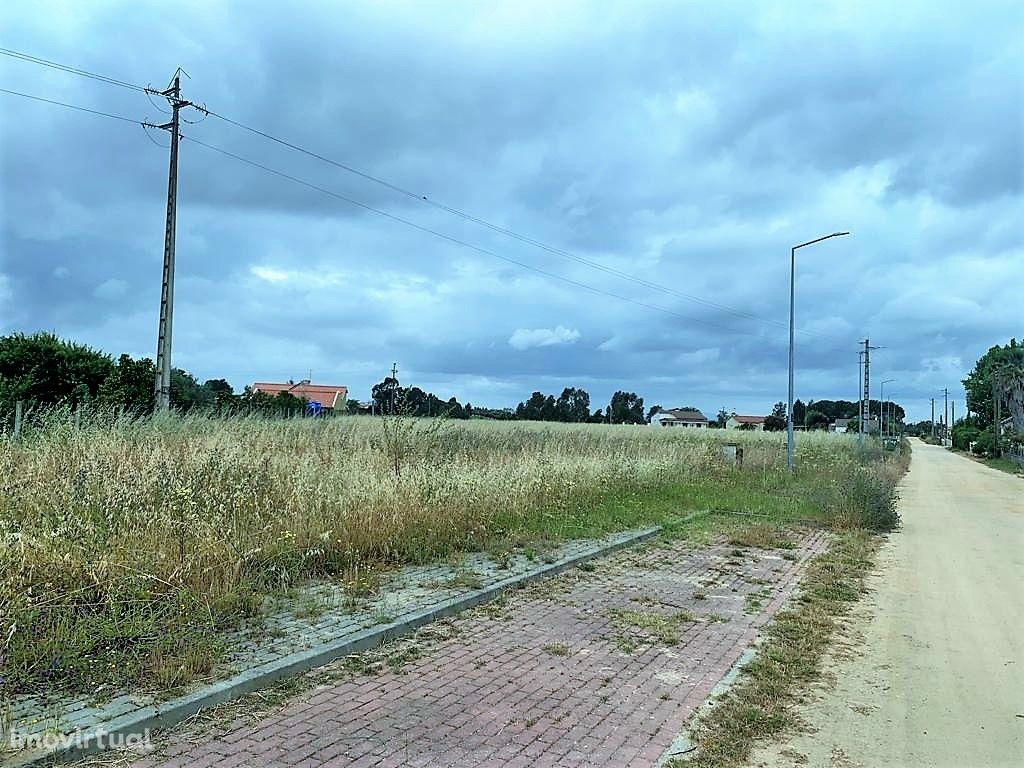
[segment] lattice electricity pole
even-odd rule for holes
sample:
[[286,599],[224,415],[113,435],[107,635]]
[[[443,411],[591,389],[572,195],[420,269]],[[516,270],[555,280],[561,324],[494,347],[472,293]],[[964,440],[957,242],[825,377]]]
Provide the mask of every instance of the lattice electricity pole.
[[870,418],[870,351],[885,348],[880,346],[871,346],[867,338],[862,343],[864,348],[860,351],[863,362],[863,387],[860,412],[860,425],[858,441],[860,446],[863,447],[864,435],[865,429],[869,428]]
[[166,98],[172,110],[171,120],[167,123],[159,125],[143,123],[147,126],[169,131],[171,135],[164,251],[154,391],[154,408],[158,411],[167,411],[170,402],[171,354],[173,315],[176,214],[178,150],[180,135],[180,110],[185,107],[193,107],[204,112],[204,108],[181,98],[180,76],[184,72],[179,68],[176,72],[171,85],[167,90],[159,91],[147,88],[148,93]]

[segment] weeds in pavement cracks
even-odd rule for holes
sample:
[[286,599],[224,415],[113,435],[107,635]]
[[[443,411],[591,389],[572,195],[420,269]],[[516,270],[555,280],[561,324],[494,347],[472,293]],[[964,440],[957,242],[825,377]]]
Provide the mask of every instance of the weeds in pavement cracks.
[[693,768],[738,768],[745,765],[754,743],[799,726],[795,707],[802,690],[819,675],[821,660],[841,621],[865,590],[865,580],[880,540],[877,534],[890,531],[898,526],[896,485],[909,464],[909,446],[904,446],[904,455],[896,460],[865,462],[843,480],[831,526],[836,533],[829,551],[811,560],[794,602],[776,615],[755,658],[743,668],[738,682],[696,723],[694,733],[699,749],[691,759],[673,761],[672,765]]

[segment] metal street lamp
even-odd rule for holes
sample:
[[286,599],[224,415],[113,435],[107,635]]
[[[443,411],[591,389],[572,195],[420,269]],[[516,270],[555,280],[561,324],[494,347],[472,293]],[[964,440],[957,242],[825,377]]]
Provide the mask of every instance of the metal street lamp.
[[895,379],[886,379],[881,382],[880,387],[880,397],[879,414],[880,418],[879,431],[879,437],[882,438],[882,432],[884,421],[885,406],[884,393],[884,384],[894,382],[897,380]]
[[835,237],[849,235],[849,232],[835,232],[828,235],[796,245],[791,248],[790,312],[789,341],[789,374],[787,424],[787,465],[790,472],[795,472],[795,449],[793,412],[794,396],[794,360],[795,336],[795,253],[798,249]]

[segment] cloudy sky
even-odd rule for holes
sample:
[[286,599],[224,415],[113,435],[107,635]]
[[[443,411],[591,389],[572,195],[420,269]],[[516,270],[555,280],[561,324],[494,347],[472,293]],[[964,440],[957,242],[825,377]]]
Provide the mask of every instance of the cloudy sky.
[[[363,399],[397,360],[402,382],[488,406],[513,405],[534,390],[588,389],[596,408],[616,389],[634,390],[650,403],[763,413],[786,395],[789,246],[838,230],[853,233],[797,252],[797,395],[805,399],[857,397],[857,341],[877,343],[873,369],[915,420],[928,417],[928,399],[948,385],[963,408],[959,381],[988,346],[1024,336],[1020,301],[1024,275],[1024,6],[1018,2],[740,3],[706,2],[177,2],[33,2],[5,2],[0,46],[137,84],[163,87],[180,65],[186,99],[413,193],[408,195],[262,138],[218,118],[185,112],[184,134],[388,214],[360,207],[183,139],[180,166],[174,362],[202,379],[225,376],[237,389],[255,380],[302,379],[347,385]],[[154,355],[165,213],[167,134],[0,92],[0,332],[51,330],[114,354]],[[167,120],[146,94],[0,55],[0,87],[141,120]],[[515,233],[515,238],[450,211],[446,207]]]

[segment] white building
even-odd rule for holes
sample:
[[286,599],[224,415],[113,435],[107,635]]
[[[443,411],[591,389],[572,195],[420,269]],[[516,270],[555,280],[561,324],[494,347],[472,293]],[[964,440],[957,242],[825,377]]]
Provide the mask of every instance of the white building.
[[681,409],[677,408],[659,411],[651,416],[650,425],[656,427],[681,427],[706,429],[710,426],[707,417],[700,411],[696,409]]

